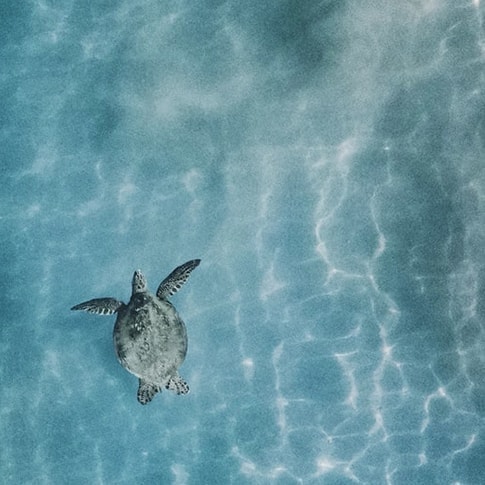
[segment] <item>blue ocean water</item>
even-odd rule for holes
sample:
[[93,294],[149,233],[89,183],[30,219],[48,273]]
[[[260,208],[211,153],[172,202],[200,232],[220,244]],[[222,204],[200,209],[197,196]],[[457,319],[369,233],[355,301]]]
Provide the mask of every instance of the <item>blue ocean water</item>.
[[[0,483],[10,484],[279,484],[456,484],[485,484],[485,6],[481,0],[264,1],[29,1],[3,3],[1,38],[1,301]],[[69,312],[72,305],[94,297],[110,296],[128,301],[132,271],[141,267],[152,291],[175,266],[195,257],[203,260],[173,301],[187,325],[190,350],[180,371],[192,389],[185,397],[164,391],[145,407],[136,401],[137,380],[118,364],[111,344],[114,318]]]

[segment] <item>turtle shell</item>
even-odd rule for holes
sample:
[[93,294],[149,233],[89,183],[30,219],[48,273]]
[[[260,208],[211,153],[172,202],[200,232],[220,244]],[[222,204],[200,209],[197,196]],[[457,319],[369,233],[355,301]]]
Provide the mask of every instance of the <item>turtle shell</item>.
[[177,370],[184,360],[187,352],[187,335],[185,325],[172,304],[167,299],[160,299],[146,291],[133,294],[128,305],[119,310],[113,333],[115,350],[118,360],[124,368],[141,379],[160,386],[166,386],[171,377],[177,375]]

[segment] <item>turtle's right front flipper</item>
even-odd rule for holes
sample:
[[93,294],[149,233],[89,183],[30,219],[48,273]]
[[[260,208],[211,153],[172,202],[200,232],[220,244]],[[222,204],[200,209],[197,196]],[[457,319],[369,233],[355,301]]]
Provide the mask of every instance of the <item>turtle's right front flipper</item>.
[[174,295],[182,286],[185,283],[193,269],[195,269],[200,264],[200,259],[196,259],[187,262],[179,266],[172,271],[160,284],[157,290],[156,296],[161,299],[165,299],[169,296]]
[[117,300],[113,298],[100,298],[96,299],[93,299],[79,304],[72,307],[71,310],[81,310],[96,314],[105,315],[110,315],[115,313],[124,305],[123,302]]

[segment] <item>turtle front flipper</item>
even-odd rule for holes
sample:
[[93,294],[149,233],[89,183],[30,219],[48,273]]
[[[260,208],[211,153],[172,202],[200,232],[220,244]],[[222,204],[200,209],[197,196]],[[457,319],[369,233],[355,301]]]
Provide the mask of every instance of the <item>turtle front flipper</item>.
[[99,298],[97,299],[93,299],[79,304],[72,307],[71,310],[81,310],[96,314],[105,315],[110,315],[116,313],[124,304],[124,303],[113,298]]
[[180,266],[174,269],[160,284],[157,290],[156,296],[161,299],[164,299],[171,295],[175,294],[182,286],[185,283],[193,269],[195,269],[200,264],[200,259],[196,259],[187,262]]
[[161,390],[159,386],[147,382],[142,379],[139,379],[139,386],[137,394],[137,398],[140,404],[144,405],[150,402],[157,393]]

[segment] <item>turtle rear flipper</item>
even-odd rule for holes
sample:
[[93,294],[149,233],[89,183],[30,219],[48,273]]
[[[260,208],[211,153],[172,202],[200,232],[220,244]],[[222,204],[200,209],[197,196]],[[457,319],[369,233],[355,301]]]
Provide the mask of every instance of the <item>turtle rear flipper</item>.
[[142,379],[139,379],[139,386],[137,394],[137,398],[140,404],[144,405],[150,402],[157,393],[161,390],[159,386],[147,382]]
[[124,303],[113,298],[99,298],[97,299],[93,299],[79,304],[72,307],[71,310],[81,310],[96,314],[105,315],[110,315],[116,313],[124,304]]
[[185,283],[193,269],[195,269],[200,264],[200,259],[196,259],[187,262],[182,265],[177,267],[161,282],[157,290],[156,296],[161,299],[164,299],[171,295],[175,294],[182,286]]
[[189,387],[186,381],[180,377],[181,376],[177,374],[174,376],[170,377],[170,378],[165,387],[169,390],[173,391],[178,395],[183,394],[187,394],[189,391]]

